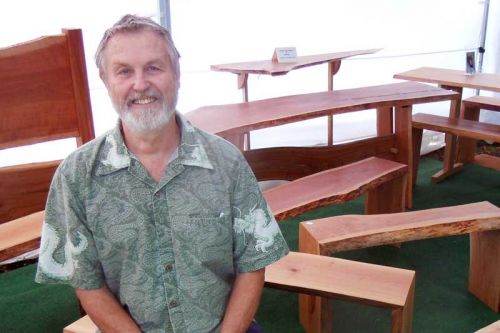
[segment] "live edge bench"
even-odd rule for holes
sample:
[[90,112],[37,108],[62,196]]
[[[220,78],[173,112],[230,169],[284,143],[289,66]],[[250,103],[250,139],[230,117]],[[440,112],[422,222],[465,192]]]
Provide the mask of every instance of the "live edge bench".
[[[283,179],[291,180],[324,170],[340,166],[372,156],[393,160],[406,165],[412,170],[413,166],[411,127],[412,106],[416,104],[459,99],[458,93],[424,84],[412,82],[398,83],[367,87],[288,96],[227,105],[206,106],[187,113],[186,117],[196,126],[210,133],[219,135],[227,139],[243,150],[243,134],[253,130],[272,127],[315,118],[370,109],[377,109],[377,137],[357,140],[349,143],[319,147],[289,147],[269,148],[245,151],[244,153],[258,180]],[[411,208],[412,198],[412,180],[409,176],[406,197],[406,206]]]
[[470,234],[470,248],[469,291],[475,295],[496,312],[500,311],[500,248],[500,208],[488,202],[480,202],[469,204],[393,214],[371,215],[347,215],[309,221],[300,223],[299,236],[299,248],[301,252],[323,255],[330,255],[341,251],[429,238],[463,234]]
[[[392,332],[405,333],[411,333],[414,293],[415,275],[414,271],[327,257],[304,253],[290,252],[286,257],[266,267],[265,286],[269,288],[279,289],[304,294],[343,300],[365,304],[389,309],[392,314]],[[95,333],[97,328],[87,315],[63,329],[65,333]],[[332,324],[331,319],[323,322],[314,317],[308,322],[301,323],[307,333],[323,333],[332,332]]]

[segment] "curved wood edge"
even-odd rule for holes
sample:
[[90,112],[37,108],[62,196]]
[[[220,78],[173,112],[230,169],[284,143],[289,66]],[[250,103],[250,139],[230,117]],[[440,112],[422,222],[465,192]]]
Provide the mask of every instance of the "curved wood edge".
[[310,239],[314,239],[318,244],[320,254],[329,254],[340,251],[415,240],[482,231],[500,229],[500,208],[488,202],[476,203],[401,213],[373,215],[348,215],[303,222],[300,227],[306,230]]
[[345,59],[346,58],[361,55],[374,53],[382,50],[380,49],[372,49],[349,51],[315,55],[298,56],[296,62],[290,63],[278,63],[271,60],[263,60],[244,62],[221,64],[211,65],[210,68],[214,71],[219,71],[230,72],[235,74],[239,74],[243,73],[248,74],[280,75],[284,75],[293,70],[321,64],[332,61]]
[[374,157],[366,159],[336,168],[323,171],[268,190],[263,193],[275,217],[279,221],[302,214],[307,211],[328,205],[350,201],[383,184],[406,175],[408,169],[406,165]]

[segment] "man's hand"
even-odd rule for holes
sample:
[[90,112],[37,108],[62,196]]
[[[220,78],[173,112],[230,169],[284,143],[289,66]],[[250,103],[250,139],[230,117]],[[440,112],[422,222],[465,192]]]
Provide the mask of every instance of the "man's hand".
[[86,312],[103,333],[109,333],[118,332],[123,333],[139,333],[141,332],[138,326],[117,300],[107,287],[94,290],[88,290],[76,289],[76,294]]
[[238,274],[235,280],[221,327],[221,333],[245,333],[253,319],[258,308],[264,284],[265,272],[265,268],[257,271]]

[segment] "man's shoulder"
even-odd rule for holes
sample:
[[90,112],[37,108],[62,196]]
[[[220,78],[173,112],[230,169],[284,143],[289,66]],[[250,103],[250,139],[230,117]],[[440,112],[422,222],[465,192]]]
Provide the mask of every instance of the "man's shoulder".
[[221,137],[204,131],[198,128],[194,127],[198,141],[202,144],[205,149],[210,160],[218,164],[227,164],[231,165],[235,163],[240,162],[245,160],[241,151],[234,145],[230,142]]
[[109,135],[111,131],[105,133],[82,145],[72,152],[62,161],[58,171],[65,174],[71,174],[78,170],[90,170],[95,163],[96,160],[98,159],[99,153],[103,146],[106,141],[107,136]]

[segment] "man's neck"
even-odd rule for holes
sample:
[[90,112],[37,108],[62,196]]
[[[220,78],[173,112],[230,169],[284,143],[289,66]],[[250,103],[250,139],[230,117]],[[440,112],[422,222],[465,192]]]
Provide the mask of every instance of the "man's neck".
[[175,116],[172,116],[169,122],[162,128],[145,133],[139,133],[130,131],[129,129],[122,125],[124,140],[127,147],[140,161],[153,179],[159,182],[165,170],[172,155],[180,143],[180,130]]

